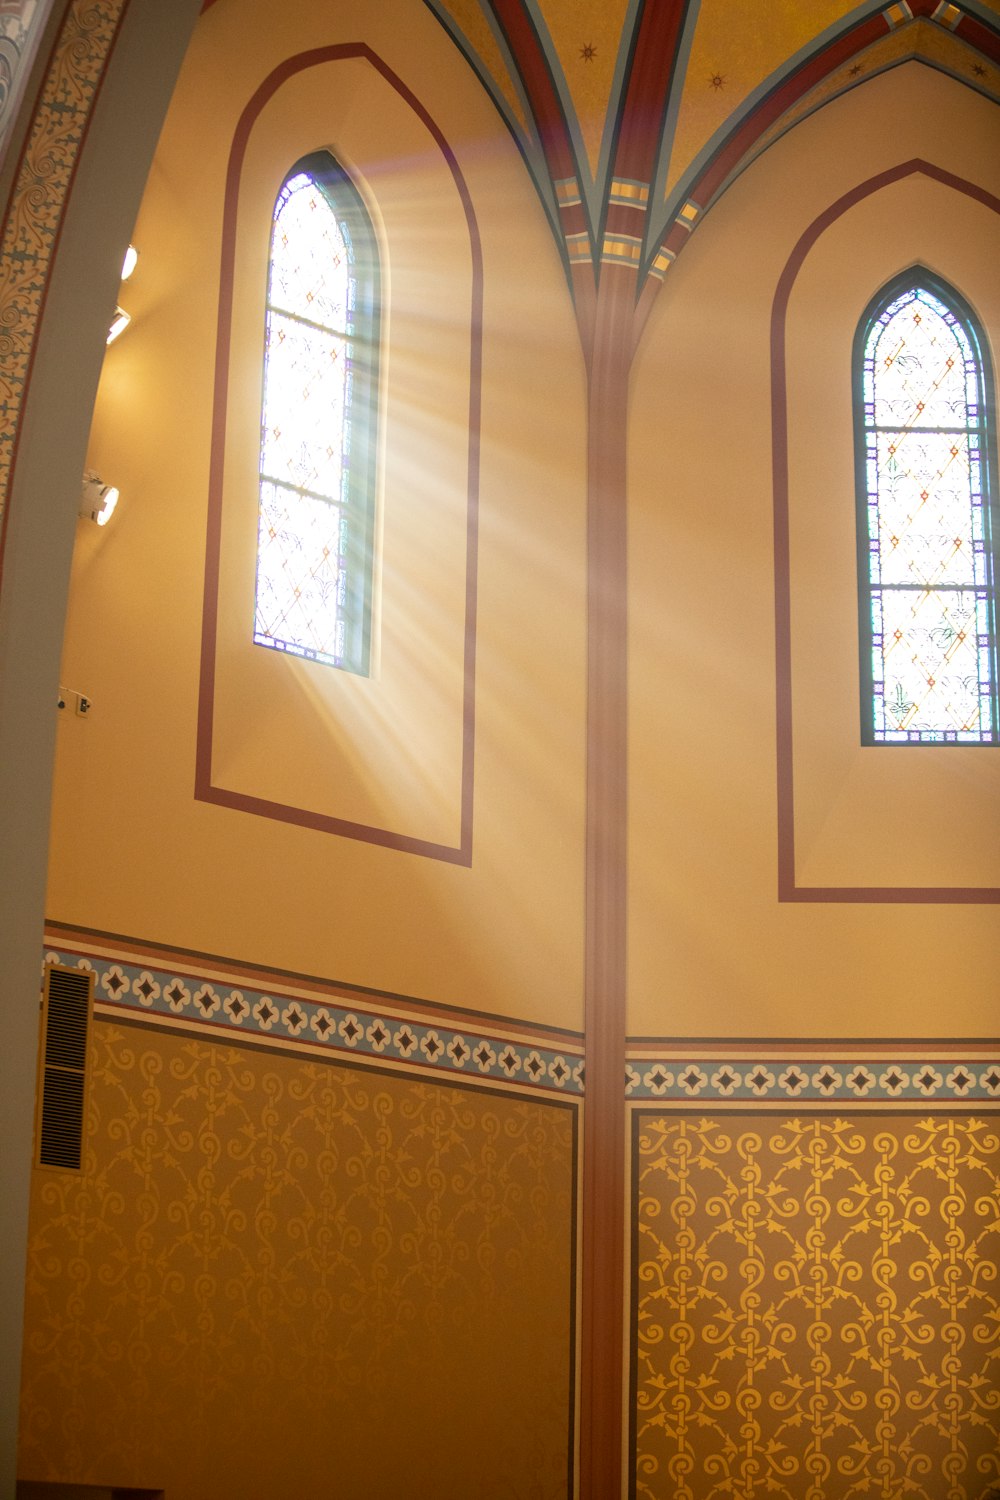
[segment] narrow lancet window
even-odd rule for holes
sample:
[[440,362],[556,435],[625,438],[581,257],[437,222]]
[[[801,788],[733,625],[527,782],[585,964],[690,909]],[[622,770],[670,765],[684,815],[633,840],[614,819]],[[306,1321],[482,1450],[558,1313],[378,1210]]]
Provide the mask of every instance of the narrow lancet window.
[[360,673],[368,672],[375,481],[379,283],[377,253],[372,226],[356,188],[325,151],[297,162],[281,188],[273,215],[267,300],[259,479],[260,491],[254,641],[259,645]]
[[863,742],[868,744],[999,743],[997,676],[996,575],[991,499],[995,457],[990,404],[993,390],[983,344],[970,310],[953,291],[918,271],[892,282],[873,302],[861,323],[855,344],[859,507],[858,534]]

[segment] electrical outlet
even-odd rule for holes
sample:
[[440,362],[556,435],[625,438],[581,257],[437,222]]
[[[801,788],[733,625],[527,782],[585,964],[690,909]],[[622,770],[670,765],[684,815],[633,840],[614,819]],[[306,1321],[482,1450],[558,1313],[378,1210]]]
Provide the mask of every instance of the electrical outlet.
[[91,701],[85,694],[79,693],[75,695],[76,701],[76,715],[82,717],[87,717],[91,709],[92,705]]

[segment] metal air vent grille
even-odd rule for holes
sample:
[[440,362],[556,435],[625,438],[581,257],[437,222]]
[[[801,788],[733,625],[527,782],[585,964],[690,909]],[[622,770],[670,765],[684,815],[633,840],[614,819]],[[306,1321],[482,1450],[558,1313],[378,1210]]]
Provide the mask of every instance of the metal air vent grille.
[[42,1038],[37,1138],[37,1164],[67,1170],[81,1170],[86,1088],[86,1057],[94,975],[89,971],[49,965],[46,969],[42,1011]]

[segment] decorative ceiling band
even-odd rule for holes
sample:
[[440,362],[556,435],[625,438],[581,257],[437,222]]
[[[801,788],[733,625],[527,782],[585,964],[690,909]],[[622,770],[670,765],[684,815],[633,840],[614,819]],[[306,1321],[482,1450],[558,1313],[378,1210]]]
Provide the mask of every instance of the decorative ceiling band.
[[637,265],[641,257],[642,242],[639,237],[617,234],[605,236],[602,249],[602,263],[622,263],[632,265]]
[[649,200],[649,183],[616,177],[610,182],[609,199],[610,203],[618,205],[645,209]]
[[956,5],[947,3],[947,0],[942,0],[933,13],[932,20],[954,32],[962,18],[962,12]]
[[571,263],[589,262],[591,253],[591,243],[589,234],[583,232],[571,234],[565,237],[568,256]]
[[579,183],[575,177],[554,180],[554,186],[558,202],[561,208],[579,205],[582,201]]
[[649,271],[650,275],[661,281],[663,280],[670,266],[676,258],[676,252],[663,246],[658,252],[653,261]]
[[895,29],[906,24],[914,19],[913,11],[906,0],[900,0],[900,2],[892,5],[882,12],[883,17],[890,29]]

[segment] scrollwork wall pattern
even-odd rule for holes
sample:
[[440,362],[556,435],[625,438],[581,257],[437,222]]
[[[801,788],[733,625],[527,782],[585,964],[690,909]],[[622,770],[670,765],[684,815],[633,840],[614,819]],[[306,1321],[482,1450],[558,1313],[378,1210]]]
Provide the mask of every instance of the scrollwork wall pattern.
[[573,1106],[486,1093],[97,1022],[84,1173],[36,1172],[32,1205],[20,1471],[26,1477],[166,1487],[171,1500],[299,1495],[565,1496],[569,1440]]
[[996,1120],[972,1116],[718,1119],[638,1114],[634,1146],[637,1223],[635,1278],[635,1495],[643,1500],[856,1500],[977,1500],[1000,1475],[1000,1131]]
[[49,269],[82,140],[107,59],[129,0],[74,0],[68,10],[43,86],[35,118],[21,157],[0,241],[0,454],[0,520],[6,507],[17,431]]

